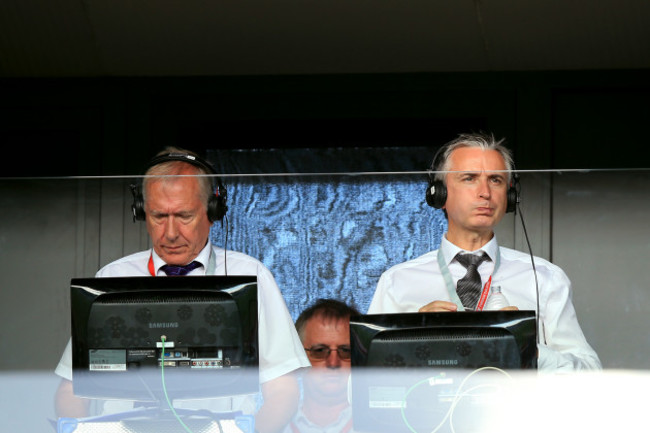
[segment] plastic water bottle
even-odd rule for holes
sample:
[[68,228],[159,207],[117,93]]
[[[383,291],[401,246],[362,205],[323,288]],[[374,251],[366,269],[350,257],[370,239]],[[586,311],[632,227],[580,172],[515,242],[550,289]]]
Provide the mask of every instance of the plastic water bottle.
[[501,286],[494,286],[492,288],[484,309],[485,310],[499,310],[510,305],[507,299],[501,290]]

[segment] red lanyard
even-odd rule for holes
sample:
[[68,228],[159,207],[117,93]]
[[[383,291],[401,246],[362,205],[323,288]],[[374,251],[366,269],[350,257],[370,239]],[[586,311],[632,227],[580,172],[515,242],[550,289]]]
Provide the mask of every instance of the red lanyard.
[[153,257],[151,253],[150,258],[148,264],[148,269],[151,276],[156,276],[155,267],[154,269]]
[[488,280],[484,286],[477,306],[476,310],[481,312],[484,307],[487,300],[490,289],[492,277],[491,275]]

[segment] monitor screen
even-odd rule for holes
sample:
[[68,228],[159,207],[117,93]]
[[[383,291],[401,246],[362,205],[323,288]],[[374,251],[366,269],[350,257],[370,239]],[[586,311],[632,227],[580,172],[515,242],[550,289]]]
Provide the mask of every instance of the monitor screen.
[[[537,366],[536,317],[534,311],[488,311],[482,312],[381,314],[353,316],[350,320],[350,337],[352,352],[351,367],[351,397],[354,425],[356,431],[391,432],[431,431],[443,427],[450,409],[473,412],[473,417],[455,417],[458,422],[471,422],[482,404],[490,400],[494,387],[485,384],[493,384],[507,376],[509,371],[535,370]],[[470,430],[478,426],[466,425]]]
[[160,402],[166,400],[216,397],[258,392],[259,387],[258,372],[259,359],[258,350],[257,280],[255,276],[187,276],[183,277],[130,277],[71,279],[72,346],[73,356],[73,386],[75,395],[94,398],[139,400]]

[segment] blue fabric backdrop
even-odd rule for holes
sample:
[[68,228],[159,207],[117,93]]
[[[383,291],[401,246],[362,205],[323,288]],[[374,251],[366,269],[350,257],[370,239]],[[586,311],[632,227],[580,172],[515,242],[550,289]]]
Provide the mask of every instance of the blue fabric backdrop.
[[[350,174],[222,177],[228,191],[228,248],[246,253],[261,260],[274,275],[294,320],[302,310],[319,298],[333,298],[343,300],[365,313],[381,273],[393,265],[416,257],[439,246],[441,236],[446,230],[446,220],[442,212],[428,207],[424,200],[426,177],[423,173],[407,174]],[[299,167],[302,173],[329,172],[347,170],[346,163],[331,168],[322,158],[332,162],[332,152],[337,152],[336,160],[362,160],[361,168],[369,168],[368,149],[294,150],[283,151],[221,151],[209,157],[220,173],[231,171],[257,173],[261,171],[255,161],[265,168],[266,174],[271,167],[278,173],[296,172],[295,167]],[[390,169],[402,168],[424,152],[419,147],[372,150],[373,155],[381,154],[380,159],[402,158],[402,163],[390,162]],[[226,243],[225,227],[215,223],[211,237],[213,243],[223,247]],[[283,170],[278,170],[277,164],[284,165]],[[409,168],[422,170],[422,166]]]

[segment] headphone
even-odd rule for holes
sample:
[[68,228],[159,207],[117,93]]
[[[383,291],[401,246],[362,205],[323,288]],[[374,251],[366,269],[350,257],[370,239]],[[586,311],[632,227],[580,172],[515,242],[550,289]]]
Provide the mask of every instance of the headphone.
[[[446,151],[449,145],[444,145],[435,154],[431,168],[428,174],[429,180],[425,195],[426,203],[430,206],[437,209],[442,209],[446,202],[447,198],[447,189],[442,181],[435,179],[435,175],[430,171],[436,171],[440,164],[442,156]],[[517,205],[520,201],[519,188],[519,177],[515,170],[513,162],[511,182],[507,192],[507,200],[506,213],[515,212]]]
[[[195,166],[203,170],[208,174],[214,175],[216,173],[212,165],[198,156],[186,153],[171,152],[166,154],[157,156],[150,160],[145,169],[145,172],[152,167],[166,162],[175,161],[185,162]],[[215,177],[216,190],[214,195],[210,195],[207,205],[207,215],[210,222],[221,221],[224,217],[228,209],[227,204],[227,190],[218,177]],[[143,194],[141,193],[142,185],[131,184],[130,186],[133,197],[132,211],[133,215],[133,221],[143,221],[146,219]]]

